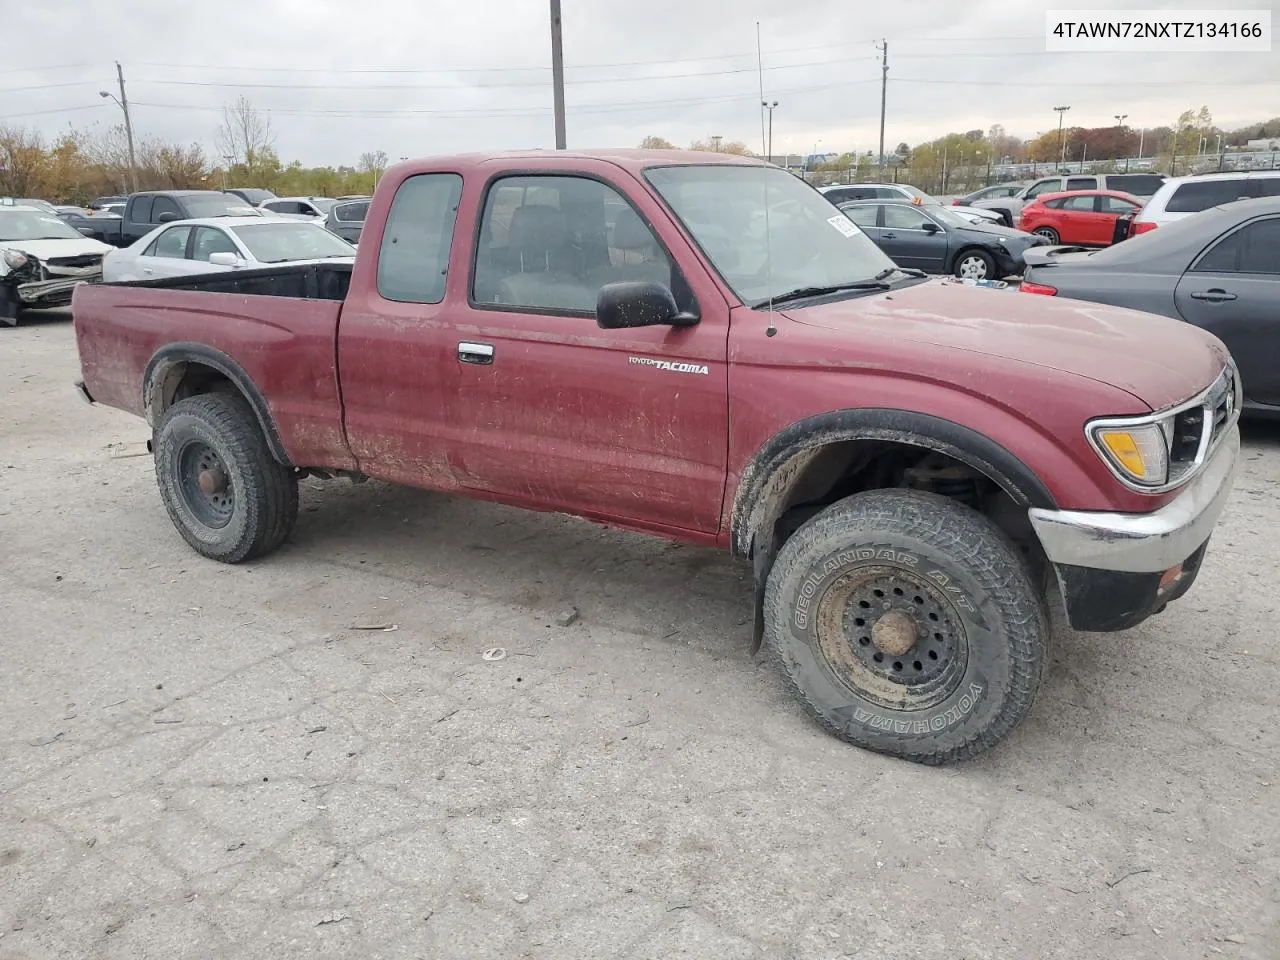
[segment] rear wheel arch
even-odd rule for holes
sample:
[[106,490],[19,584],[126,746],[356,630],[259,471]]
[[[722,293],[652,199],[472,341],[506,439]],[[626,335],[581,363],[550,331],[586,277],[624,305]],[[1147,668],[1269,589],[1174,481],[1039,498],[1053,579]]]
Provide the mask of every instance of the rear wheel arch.
[[143,406],[149,423],[155,428],[166,410],[179,400],[204,393],[224,392],[238,394],[248,403],[254,414],[273,457],[284,466],[293,466],[282,442],[265,396],[241,366],[225,353],[203,344],[181,342],[166,345],[156,352],[146,366],[143,376]]

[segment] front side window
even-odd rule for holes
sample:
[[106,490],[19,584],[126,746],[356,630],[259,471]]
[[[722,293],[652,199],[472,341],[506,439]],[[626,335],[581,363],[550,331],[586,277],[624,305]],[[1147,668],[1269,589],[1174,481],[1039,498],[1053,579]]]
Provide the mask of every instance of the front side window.
[[924,230],[926,224],[932,222],[913,206],[909,206],[901,204],[886,204],[884,208],[884,228],[889,229]]
[[134,199],[128,209],[129,214],[135,223],[151,223],[153,200],[153,196],[139,196]]
[[444,297],[447,272],[458,206],[463,186],[462,176],[452,173],[428,173],[410,177],[398,188],[385,224],[379,256],[377,279],[379,294],[387,300],[416,303],[440,303]]
[[149,256],[178,259],[185,259],[187,243],[191,229],[190,225],[177,225],[164,230],[150,245],[143,255]]
[[196,229],[196,234],[192,252],[192,260],[208,262],[213,253],[231,253],[239,256],[240,252],[228,235],[220,229],[199,225]]
[[841,208],[852,221],[862,227],[875,227],[877,222],[879,206],[874,204],[852,204]]
[[1101,199],[1102,212],[1108,214],[1125,216],[1135,212],[1140,207],[1132,202],[1116,197],[1104,196]]
[[682,307],[689,305],[691,295],[650,226],[616,190],[604,183],[583,177],[547,175],[503,178],[488,190],[481,222],[472,296],[478,304],[577,314],[594,312],[600,288],[616,282],[653,282],[669,287]]
[[[799,289],[868,280],[894,268],[894,263],[838,210],[795,176],[784,171],[762,167],[727,165],[686,165],[650,168],[644,176],[701,248],[724,281],[743,302],[757,307],[784,293]],[[764,205],[769,207],[767,234]]]
[[154,198],[154,204],[151,215],[152,221],[158,223],[162,214],[171,214],[176,218],[181,218],[181,210],[173,200],[167,197],[159,196]]
[[1028,191],[1026,195],[1026,199],[1033,199],[1045,193],[1055,192],[1059,190],[1061,183],[1059,178],[1042,181],[1032,186]]
[[1280,274],[1280,219],[1275,217],[1253,222],[1244,228],[1244,245],[1239,268],[1240,272],[1247,273],[1275,275]]

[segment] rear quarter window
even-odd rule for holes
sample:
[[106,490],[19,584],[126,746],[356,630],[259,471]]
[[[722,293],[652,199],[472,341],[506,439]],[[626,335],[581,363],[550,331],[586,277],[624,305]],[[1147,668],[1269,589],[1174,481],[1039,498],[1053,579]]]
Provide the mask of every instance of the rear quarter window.
[[1154,195],[1163,183],[1163,178],[1157,175],[1145,174],[1106,175],[1107,188],[1112,189],[1142,197],[1148,197]]
[[379,294],[388,300],[417,303],[439,303],[444,299],[446,276],[463,179],[460,175],[449,173],[429,173],[409,177],[398,189],[387,217],[379,254],[377,281]]
[[339,205],[334,208],[333,215],[336,220],[346,222],[363,222],[366,217],[370,201],[358,201]]
[[1177,187],[1166,205],[1166,211],[1173,213],[1195,213],[1223,204],[1247,197],[1249,193],[1248,182],[1243,178],[1238,179],[1207,181],[1193,181],[1181,184]]

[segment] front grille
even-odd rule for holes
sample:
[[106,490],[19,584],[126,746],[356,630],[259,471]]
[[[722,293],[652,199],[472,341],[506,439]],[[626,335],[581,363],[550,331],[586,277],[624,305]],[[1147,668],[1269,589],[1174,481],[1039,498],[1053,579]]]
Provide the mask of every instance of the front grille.
[[103,254],[87,254],[78,256],[54,258],[49,258],[45,261],[50,267],[75,268],[81,268],[99,265],[103,258]]
[[1176,482],[1198,468],[1215,448],[1225,430],[1231,426],[1236,414],[1237,386],[1234,366],[1229,364],[1195,404],[1180,411],[1173,418],[1172,435],[1169,439],[1170,482]]

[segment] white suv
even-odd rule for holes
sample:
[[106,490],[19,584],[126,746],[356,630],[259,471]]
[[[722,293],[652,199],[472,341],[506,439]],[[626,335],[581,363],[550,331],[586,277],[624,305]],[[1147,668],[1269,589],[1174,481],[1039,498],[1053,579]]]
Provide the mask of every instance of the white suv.
[[1180,177],[1167,180],[1132,221],[1129,230],[1131,236],[1146,232],[1198,212],[1233,201],[1268,196],[1280,196],[1280,170],[1250,172],[1228,172]]

